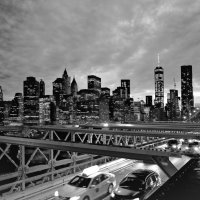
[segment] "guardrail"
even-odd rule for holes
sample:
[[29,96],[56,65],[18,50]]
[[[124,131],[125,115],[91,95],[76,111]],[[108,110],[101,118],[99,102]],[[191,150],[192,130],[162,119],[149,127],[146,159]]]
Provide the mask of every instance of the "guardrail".
[[[37,200],[47,200],[51,199],[53,194],[52,191],[53,190],[60,187],[65,184],[74,176],[80,173],[84,168],[88,167],[89,166],[85,165],[87,163],[83,163],[79,165],[79,170],[75,171],[77,172],[64,177],[61,177],[55,180],[44,184],[34,188],[29,188],[25,191],[19,192],[15,194],[6,195],[1,198],[0,199],[1,200],[29,200],[37,198]],[[110,172],[112,169],[112,172],[119,170],[127,166],[128,165],[133,165],[134,163],[134,161],[121,158],[116,160],[105,163],[101,165],[100,166],[100,171],[106,171]],[[92,165],[98,164],[97,162],[93,162]]]
[[[22,179],[20,180],[16,178],[19,176],[19,172],[15,172],[11,174],[8,174],[8,176],[4,175],[1,176],[1,183],[6,182],[0,186],[0,193],[3,197],[4,196],[12,194],[16,197],[16,193],[21,191],[21,185],[23,182],[26,186],[26,189],[27,189],[31,188],[32,191],[34,191],[34,187],[39,186],[40,184],[40,188],[44,183],[46,183],[50,181],[52,176],[53,176],[55,180],[70,174],[75,174],[75,173],[80,171],[84,168],[92,165],[99,164],[103,164],[113,159],[107,156],[106,156],[98,158],[95,158],[95,156],[84,156],[83,159],[78,160],[80,164],[72,162],[68,162],[70,166],[61,168],[62,169],[57,169],[51,170],[51,166],[47,165],[44,166],[44,168],[39,168],[36,172],[41,172],[39,170],[43,171],[45,170],[47,172],[40,174],[36,175],[33,177],[28,177],[26,176]],[[11,192],[10,189],[15,185],[19,186],[15,188],[15,190]],[[31,168],[29,169],[30,171],[26,173],[28,174],[26,175],[31,174]],[[9,179],[13,180],[14,177],[15,181],[9,182],[8,181]],[[63,164],[61,163],[60,167]],[[26,190],[25,191],[24,193],[26,193]],[[10,198],[7,199],[10,200]]]

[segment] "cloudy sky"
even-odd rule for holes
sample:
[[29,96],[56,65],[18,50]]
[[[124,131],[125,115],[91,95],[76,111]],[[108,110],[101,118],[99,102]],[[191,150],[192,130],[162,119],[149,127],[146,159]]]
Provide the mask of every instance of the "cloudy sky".
[[38,80],[42,79],[45,81],[47,94],[52,94],[52,83],[57,77],[61,77],[64,70],[66,68],[69,76],[76,78],[79,89],[87,88],[87,76],[92,74],[101,77],[103,87],[109,87],[113,90],[120,85],[120,79],[131,79],[131,95],[136,99],[145,99],[146,95],[154,95],[154,69],[157,65],[157,53],[160,53],[160,62],[164,69],[165,77],[165,97],[169,90],[174,88],[173,78],[175,78],[178,90],[180,87],[180,66],[190,64],[193,66],[193,84],[194,88],[195,102],[200,102],[200,13],[200,0],[194,0],[192,1],[184,0],[80,0],[0,0],[0,85],[2,86],[5,100],[11,100],[16,92],[22,92],[23,82],[27,76],[35,76]]

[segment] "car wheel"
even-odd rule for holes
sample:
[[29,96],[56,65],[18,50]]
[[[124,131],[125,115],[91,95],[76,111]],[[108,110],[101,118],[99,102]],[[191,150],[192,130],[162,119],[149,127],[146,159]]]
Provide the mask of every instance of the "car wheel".
[[110,194],[112,193],[113,189],[113,184],[110,184],[108,188],[108,189],[107,193]]
[[87,195],[86,198],[85,196],[83,200],[90,200],[90,199]]

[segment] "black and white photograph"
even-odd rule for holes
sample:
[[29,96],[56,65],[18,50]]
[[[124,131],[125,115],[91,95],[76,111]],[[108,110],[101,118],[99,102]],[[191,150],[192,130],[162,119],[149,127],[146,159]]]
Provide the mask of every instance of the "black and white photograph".
[[0,200],[189,200],[200,200],[200,54],[200,0],[37,0],[0,0]]

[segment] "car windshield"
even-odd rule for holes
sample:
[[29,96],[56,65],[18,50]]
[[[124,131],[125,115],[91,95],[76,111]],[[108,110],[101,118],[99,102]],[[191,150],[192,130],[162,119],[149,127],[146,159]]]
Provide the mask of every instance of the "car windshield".
[[169,146],[176,145],[178,144],[178,141],[176,140],[169,140],[168,143]]
[[189,143],[189,147],[198,146],[198,142],[191,142],[193,143]]
[[133,177],[128,177],[124,178],[120,183],[119,186],[122,188],[130,189],[131,190],[138,191],[144,189],[144,182],[141,180],[137,178]]
[[87,188],[91,180],[91,178],[89,178],[81,176],[75,176],[74,178],[70,180],[68,184],[73,186]]

